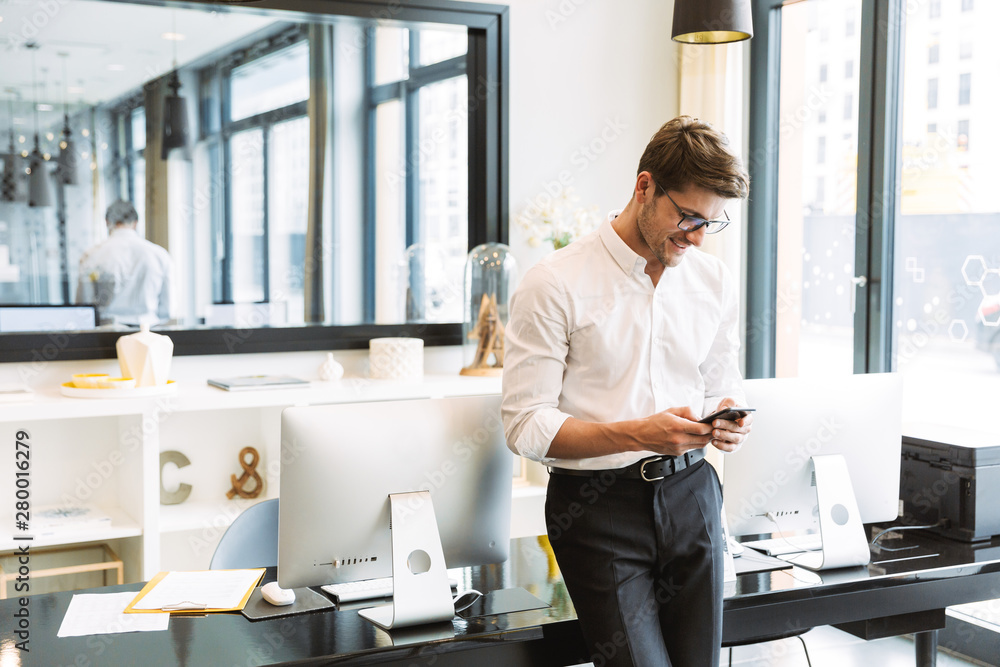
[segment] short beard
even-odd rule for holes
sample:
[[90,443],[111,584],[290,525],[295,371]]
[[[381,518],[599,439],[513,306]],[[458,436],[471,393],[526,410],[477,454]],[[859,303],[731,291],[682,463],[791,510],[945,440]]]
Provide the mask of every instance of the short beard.
[[650,221],[652,217],[652,201],[648,204],[643,204],[637,213],[637,227],[640,237],[660,263],[665,267],[669,267],[676,266],[680,258],[679,257],[669,258],[664,256],[661,249],[655,246],[649,241],[649,237],[652,233]]

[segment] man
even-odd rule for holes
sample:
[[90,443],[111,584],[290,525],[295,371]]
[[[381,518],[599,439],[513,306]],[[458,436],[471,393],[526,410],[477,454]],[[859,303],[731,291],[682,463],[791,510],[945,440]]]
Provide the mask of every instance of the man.
[[142,324],[168,321],[171,315],[170,300],[172,264],[168,252],[163,248],[140,237],[137,232],[138,214],[130,202],[119,200],[109,206],[105,215],[110,237],[83,254],[80,264],[76,303],[92,303],[97,306],[101,323]]
[[726,138],[705,123],[682,116],[665,124],[651,139],[640,161],[630,202],[592,234],[546,257],[527,272],[510,304],[503,383],[503,414],[508,445],[517,453],[551,467],[545,511],[549,537],[595,665],[717,666],[721,647],[723,564],[720,485],[714,470],[703,459],[706,445],[733,452],[750,432],[752,417],[702,424],[697,420],[721,407],[745,405],[738,363],[738,300],[736,282],[721,261],[698,250],[706,233],[718,232],[727,224],[726,201],[748,196],[748,178],[738,159],[728,151]]

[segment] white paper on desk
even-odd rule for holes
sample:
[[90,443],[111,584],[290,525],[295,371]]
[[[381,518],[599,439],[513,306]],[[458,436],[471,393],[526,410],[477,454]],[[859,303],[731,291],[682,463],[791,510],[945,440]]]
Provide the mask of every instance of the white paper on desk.
[[122,612],[135,596],[135,592],[103,594],[79,594],[73,596],[57,635],[59,637],[81,636],[146,631],[167,630],[170,614],[126,614]]
[[229,609],[236,608],[261,575],[261,570],[217,570],[188,572],[180,571],[168,573],[136,604],[131,608],[138,610],[154,610],[185,603],[203,605],[209,609]]

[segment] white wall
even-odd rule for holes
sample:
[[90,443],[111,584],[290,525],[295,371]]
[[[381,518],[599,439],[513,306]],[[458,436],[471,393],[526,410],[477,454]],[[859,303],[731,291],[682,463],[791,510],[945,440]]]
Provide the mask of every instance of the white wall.
[[583,205],[596,205],[601,215],[614,208],[623,208],[629,198],[641,152],[658,127],[678,114],[678,47],[670,40],[673,0],[632,0],[612,3],[605,0],[510,0],[510,104],[510,243],[523,271],[552,248],[531,248],[512,219],[536,197],[545,196],[547,186],[558,189],[560,176],[574,187]]

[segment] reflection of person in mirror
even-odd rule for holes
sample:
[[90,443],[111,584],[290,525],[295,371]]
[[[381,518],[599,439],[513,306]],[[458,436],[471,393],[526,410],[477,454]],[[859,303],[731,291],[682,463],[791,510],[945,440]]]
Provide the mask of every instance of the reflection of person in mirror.
[[84,253],[80,261],[76,303],[96,304],[101,324],[117,323],[132,324],[165,322],[171,317],[170,290],[172,278],[172,263],[169,253],[163,248],[140,237],[137,231],[138,216],[133,204],[119,199],[108,207],[106,215],[109,237]]

